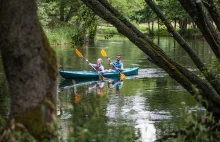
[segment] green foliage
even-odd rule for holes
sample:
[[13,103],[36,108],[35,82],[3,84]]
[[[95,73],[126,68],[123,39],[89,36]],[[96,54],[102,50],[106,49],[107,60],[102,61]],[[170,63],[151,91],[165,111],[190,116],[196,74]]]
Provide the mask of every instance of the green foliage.
[[180,35],[186,38],[192,38],[194,34],[194,30],[192,29],[181,29],[178,31],[180,34]]
[[109,0],[109,3],[115,8],[124,16],[129,19],[132,17],[135,17],[135,12],[140,11],[142,9],[144,9],[145,3],[143,0],[137,0],[133,1],[129,0]]
[[141,10],[135,12],[134,14],[130,16],[131,20],[135,20],[137,23],[141,23],[152,22],[156,20],[156,16],[153,11],[152,11],[148,5],[146,5],[143,9],[139,9]]
[[97,16],[88,8],[84,5],[83,5],[79,8],[76,20],[77,21],[76,25],[76,29],[72,36],[72,40],[74,45],[80,45],[84,43],[86,38],[95,37],[97,26]]
[[216,77],[215,75],[216,79],[220,80],[220,66],[219,61],[215,59],[214,61],[213,59],[213,63],[210,65],[209,66],[209,71],[216,75]]
[[187,126],[191,126],[189,127],[184,129],[185,134],[182,138],[185,140],[189,141],[200,142],[215,141],[219,141],[220,139],[219,133],[220,127],[220,126],[219,122],[216,122],[213,116],[205,110],[203,111],[199,110],[195,113],[194,113],[187,108],[186,107],[185,114],[182,115],[185,115],[186,119],[185,119]]
[[48,27],[50,22],[52,22],[52,17],[48,15],[53,15],[57,13],[58,9],[57,8],[57,4],[56,2],[52,2],[44,3],[39,1],[38,4],[38,17],[43,27]]
[[177,128],[176,132],[172,130],[167,130],[168,126],[164,129],[164,132],[168,133],[162,136],[163,141],[170,142],[189,142],[193,141],[194,142],[198,142],[219,141],[220,139],[219,130],[220,132],[220,123],[215,121],[215,119],[212,114],[209,113],[205,110],[201,110],[201,108],[197,107],[197,109],[193,111],[188,108],[190,107],[185,107],[185,111],[181,114],[181,117],[185,120],[182,125]]
[[102,34],[118,34],[118,32],[116,28],[111,26],[112,27],[108,26],[98,26],[97,33]]
[[[169,31],[168,33],[167,29],[163,28],[161,29],[159,29],[159,35],[162,36],[170,36]],[[156,32],[154,33],[158,33],[158,29],[154,31]]]
[[158,5],[159,7],[163,12],[168,19],[168,20],[175,21],[173,20],[178,20],[182,21],[183,19],[188,18],[189,20],[189,16],[188,15],[181,6],[179,2],[176,0],[158,0]]

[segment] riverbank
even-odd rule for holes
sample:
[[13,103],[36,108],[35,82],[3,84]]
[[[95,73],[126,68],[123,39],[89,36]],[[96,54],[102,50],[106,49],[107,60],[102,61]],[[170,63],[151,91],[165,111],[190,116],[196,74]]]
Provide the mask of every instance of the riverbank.
[[[44,29],[51,45],[59,45],[72,44],[72,36],[76,29],[75,28],[73,25],[65,25],[63,26],[59,26],[53,29]],[[153,36],[159,36],[157,35],[164,36],[172,36],[163,25],[161,27],[159,30],[158,27],[154,27],[153,29],[149,30],[149,27],[145,24],[139,24],[141,25],[136,25],[136,26],[140,31],[146,35]],[[114,35],[118,35],[119,34],[117,30],[114,26],[108,25],[99,25],[97,29],[97,34],[100,34],[107,35],[106,38],[110,38]],[[187,39],[194,38],[201,38],[201,35],[199,31],[194,29],[187,29],[184,31],[182,31],[178,29],[177,31],[185,38],[189,38]]]

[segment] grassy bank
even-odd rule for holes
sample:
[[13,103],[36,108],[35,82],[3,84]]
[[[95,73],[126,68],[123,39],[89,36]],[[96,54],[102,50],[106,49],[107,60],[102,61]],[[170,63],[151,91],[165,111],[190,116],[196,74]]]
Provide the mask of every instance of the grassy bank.
[[[74,26],[70,25],[63,25],[52,29],[44,29],[51,45],[56,45],[71,44],[72,42],[72,35],[74,34],[75,30]],[[150,33],[146,24],[145,24],[136,25],[136,27],[142,32],[147,35],[153,35],[158,36],[156,35],[165,36],[171,36],[165,27],[161,27],[158,31],[158,27],[156,26],[154,27],[154,31]],[[98,26],[97,30],[97,34],[112,35],[118,34],[118,32],[116,28],[112,26],[108,25],[104,25],[102,26]],[[188,29],[184,31],[177,30],[183,37],[190,38],[201,35],[199,31],[198,30]]]
[[[148,28],[147,24],[138,24],[140,25],[136,25],[137,29],[138,29],[143,33],[147,35],[153,35],[158,36],[156,35],[165,36],[171,36],[171,35],[167,30],[165,26],[160,26],[160,29],[158,29],[158,25],[156,24],[154,24],[154,28],[153,28],[154,30],[150,32],[149,27]],[[198,36],[202,35],[201,34],[198,29],[192,29],[190,28],[183,31],[178,28],[177,31],[178,32],[184,37],[186,38],[190,38]],[[102,25],[104,26],[99,26],[97,32],[99,34],[118,34],[117,29],[115,27],[108,25]]]
[[48,38],[49,41],[51,45],[58,45],[70,43],[72,42],[72,39],[71,39],[74,32],[75,31],[74,26],[62,26],[52,29],[44,29]]

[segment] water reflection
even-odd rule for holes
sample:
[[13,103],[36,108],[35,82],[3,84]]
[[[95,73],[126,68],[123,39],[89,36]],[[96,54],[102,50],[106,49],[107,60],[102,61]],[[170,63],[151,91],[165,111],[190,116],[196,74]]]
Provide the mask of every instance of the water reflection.
[[[179,109],[184,109],[180,102],[186,102],[187,105],[194,106],[194,101],[187,92],[171,79],[167,75],[163,76],[164,72],[158,71],[156,76],[151,70],[140,70],[139,74],[138,76],[128,77],[122,83],[118,80],[94,81],[96,80],[84,81],[75,80],[75,84],[71,82],[66,86],[61,88],[62,92],[66,92],[68,94],[60,94],[73,98],[77,98],[76,94],[81,94],[81,103],[71,102],[74,111],[68,112],[74,116],[68,118],[75,121],[76,121],[73,129],[78,132],[75,128],[81,127],[80,131],[76,137],[80,137],[79,136],[85,128],[88,132],[93,131],[92,124],[82,125],[84,123],[91,123],[91,121],[85,118],[89,117],[90,119],[94,115],[94,119],[106,119],[100,124],[106,131],[107,135],[101,133],[98,135],[110,138],[113,137],[117,140],[123,137],[124,141],[129,133],[130,140],[139,140],[145,142],[149,142],[154,141],[157,137],[157,131],[159,131],[163,121],[178,117],[180,112]],[[149,72],[148,77],[143,77],[142,72]],[[119,133],[123,130],[128,132],[128,134],[123,133],[119,137]],[[96,127],[97,120],[92,120],[95,121],[93,127]],[[77,119],[81,119],[79,123]],[[97,137],[93,136],[97,141]],[[96,118],[99,116],[103,118]],[[92,135],[85,135],[89,137]],[[176,94],[178,91],[178,97]]]
[[[112,81],[108,81],[108,88],[110,89],[111,88],[115,88],[115,93],[116,95],[120,95],[120,90],[123,86],[123,81],[122,81],[118,79],[113,79]],[[108,92],[109,92],[109,91],[108,90]]]
[[[98,80],[65,80],[58,76],[59,83],[57,98],[57,113],[59,120],[60,131],[65,139],[69,141],[136,141],[151,142],[160,136],[163,132],[163,122],[171,121],[175,125],[182,124],[184,120],[178,119],[181,112],[185,107],[180,104],[183,102],[190,108],[194,108],[196,103],[192,97],[178,84],[173,80],[162,70],[148,61],[145,54],[137,48],[128,39],[121,37],[117,37],[107,40],[98,37],[93,47],[84,46],[80,48],[81,53],[90,59],[94,63],[98,57],[101,57],[100,50],[103,48],[107,50],[109,56],[113,56],[120,52],[123,57],[123,62],[125,67],[139,67],[139,75],[126,78],[124,82],[119,82],[112,80],[108,80],[103,82]],[[91,70],[91,68],[75,54],[71,47],[53,47],[56,50],[59,66],[66,70]],[[159,46],[172,58],[182,65],[194,71],[195,69],[191,61],[184,51],[180,48],[178,44],[173,45],[174,41],[169,38],[160,38],[158,41]],[[196,46],[194,49],[206,64],[211,63],[212,55],[206,43],[200,41],[190,42],[189,43]],[[0,96],[1,106],[1,115],[7,116],[9,105],[9,96]],[[0,81],[3,77],[2,67],[0,64]],[[104,66],[107,67],[107,62],[104,62]],[[156,43],[157,38],[153,39]]]
[[[61,90],[72,90],[75,86],[76,93],[65,95],[70,97],[75,100],[76,94],[80,94],[80,103],[71,102],[72,108],[69,112],[72,116],[67,120],[74,124],[75,137],[86,136],[95,140],[110,141],[137,141],[150,142],[160,137],[161,133],[163,133],[164,122],[168,123],[169,120],[172,125],[168,125],[168,127],[175,125],[182,124],[184,121],[179,119],[180,112],[184,110],[184,106],[180,105],[183,102],[192,109],[196,104],[193,98],[177,83],[170,78],[163,70],[148,62],[146,55],[138,49],[125,38],[119,37],[108,40],[104,40],[98,37],[93,48],[86,46],[81,48],[80,51],[93,62],[99,57],[101,57],[100,50],[104,48],[108,53],[109,56],[113,56],[118,53],[122,54],[124,66],[126,67],[139,67],[139,74],[131,77],[127,76],[126,80],[122,82],[115,80],[100,82],[96,80],[82,81],[75,80],[76,84],[73,84],[71,80],[68,86],[68,81],[61,81],[60,86]],[[191,60],[189,58],[187,54],[175,43],[173,39],[161,38],[158,41],[159,46],[172,58],[182,65],[193,71],[196,71]],[[91,70],[86,63],[80,61],[79,59],[70,48],[56,48],[58,55],[59,61],[61,61],[65,70]],[[211,55],[206,55],[208,49],[206,43],[198,41],[194,43],[190,41],[189,43],[197,46],[196,50],[199,56],[204,57],[203,61],[209,64]],[[107,63],[105,59],[103,65],[107,68]],[[105,136],[105,140],[100,138]],[[156,43],[157,38],[153,39]],[[73,91],[65,91],[68,92],[75,92]]]

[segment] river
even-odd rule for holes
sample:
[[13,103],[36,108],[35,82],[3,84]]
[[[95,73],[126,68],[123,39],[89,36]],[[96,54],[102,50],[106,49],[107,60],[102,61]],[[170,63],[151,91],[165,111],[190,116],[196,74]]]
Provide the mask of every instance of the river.
[[[105,39],[101,34],[96,39],[94,45],[86,45],[77,48],[90,63],[95,63],[98,58],[102,58],[105,69],[111,68],[107,63],[107,59],[101,56],[100,51],[104,49],[113,62],[117,54],[121,54],[123,63],[125,68],[139,67],[139,71],[138,75],[126,78],[118,91],[107,81],[103,82],[82,82],[80,83],[76,80],[64,80],[60,75],[58,77],[57,110],[60,134],[65,141],[89,141],[124,142],[133,141],[150,142],[159,138],[167,132],[180,128],[184,123],[184,119],[181,115],[187,106],[190,110],[195,111],[200,107],[195,101],[192,96],[175,81],[168,76],[164,71],[147,60],[147,56],[126,38],[121,36],[115,36],[109,39]],[[70,70],[92,70],[84,60],[76,55],[73,48],[69,46],[54,46],[57,56],[59,69]],[[193,71],[197,71],[191,60],[188,56],[171,37],[162,37],[153,39],[155,43],[159,45],[170,57],[182,65]],[[212,53],[209,49],[207,43],[201,40],[190,40],[189,43],[206,64],[210,63],[212,59]],[[0,115],[5,116],[8,114],[9,97],[0,96],[1,106],[1,110]],[[0,78],[5,78],[2,70],[0,70]],[[2,69],[2,65],[0,65],[0,69]]]

